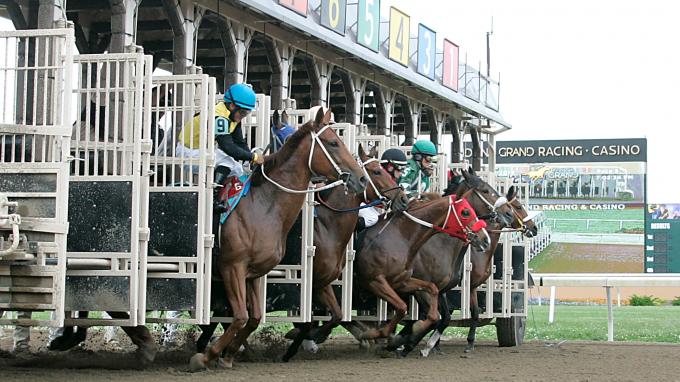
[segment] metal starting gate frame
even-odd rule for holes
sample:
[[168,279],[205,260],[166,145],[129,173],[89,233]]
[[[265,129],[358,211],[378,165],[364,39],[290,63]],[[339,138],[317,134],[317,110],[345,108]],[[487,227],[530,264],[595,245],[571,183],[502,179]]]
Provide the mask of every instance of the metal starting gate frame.
[[152,58],[140,52],[115,54],[79,55],[73,58],[78,81],[74,93],[78,99],[76,122],[73,129],[71,150],[74,160],[71,170],[69,200],[69,218],[70,226],[67,243],[67,266],[65,311],[109,311],[129,313],[129,319],[101,319],[72,317],[66,319],[66,325],[100,325],[133,326],[144,323],[144,310],[140,300],[140,287],[144,285],[144,266],[149,235],[148,220],[150,143],[142,140],[150,134],[150,116]]
[[[68,231],[68,189],[70,122],[65,112],[70,108],[74,35],[72,28],[46,30],[0,31],[0,46],[5,55],[0,65],[0,82],[3,88],[0,92],[0,214],[0,311],[15,311],[20,318],[14,319],[0,317],[0,324],[62,326],[64,318],[64,284],[66,264],[66,235]],[[52,318],[45,320],[33,320],[30,311],[50,311]]]

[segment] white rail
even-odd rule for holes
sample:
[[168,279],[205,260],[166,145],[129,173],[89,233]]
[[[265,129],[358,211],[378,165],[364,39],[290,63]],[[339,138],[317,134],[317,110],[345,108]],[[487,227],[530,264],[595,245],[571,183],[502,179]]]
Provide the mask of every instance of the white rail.
[[532,274],[534,281],[537,286],[550,286],[551,290],[550,296],[549,317],[549,322],[553,323],[554,319],[556,287],[604,287],[606,291],[608,312],[608,341],[614,342],[614,322],[611,293],[611,288],[616,287],[680,287],[680,274],[632,274],[628,273],[606,274],[597,273],[587,274]]

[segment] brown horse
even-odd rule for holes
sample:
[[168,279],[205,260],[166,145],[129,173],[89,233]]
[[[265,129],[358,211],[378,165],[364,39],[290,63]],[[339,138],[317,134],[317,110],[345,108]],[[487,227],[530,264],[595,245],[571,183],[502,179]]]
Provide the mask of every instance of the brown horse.
[[[360,287],[385,300],[395,308],[395,313],[391,320],[380,329],[373,328],[366,331],[361,335],[361,339],[387,338],[406,314],[407,305],[401,296],[412,294],[417,291],[424,291],[430,303],[430,308],[425,319],[415,323],[413,327],[413,335],[418,335],[439,320],[437,305],[438,288],[432,283],[412,277],[413,260],[421,246],[436,233],[440,231],[471,241],[472,245],[484,250],[491,244],[483,221],[478,221],[476,213],[477,208],[473,209],[466,198],[473,192],[468,192],[446,197],[434,194],[427,195],[431,200],[426,202],[414,201],[409,205],[408,213],[396,214],[368,229],[355,261],[357,281]],[[390,341],[390,346],[400,343],[402,339],[397,336]]]
[[[489,278],[491,267],[491,261],[500,237],[500,231],[504,228],[510,226],[515,229],[520,230],[528,237],[532,237],[538,232],[534,223],[526,218],[528,214],[519,200],[514,186],[510,188],[505,198],[501,198],[490,186],[479,179],[471,168],[469,173],[463,172],[466,181],[459,185],[455,183],[450,184],[447,193],[457,189],[469,187],[470,182],[476,183],[480,182],[484,183],[483,190],[480,196],[486,198],[488,204],[494,206],[499,218],[489,222],[489,230],[492,245],[485,251],[480,251],[473,249],[471,260],[472,264],[470,305],[472,317],[466,352],[470,352],[474,347],[474,339],[480,311],[478,304],[476,289]],[[462,280],[463,260],[467,247],[462,241],[443,235],[435,235],[420,250],[414,264],[414,275],[435,283],[440,290],[440,312],[442,317],[432,337],[421,354],[426,357],[449,325],[451,314],[446,297],[447,292],[460,284]],[[407,353],[414,347],[414,343],[405,346],[402,354]],[[420,298],[418,303],[426,304],[424,299]]]
[[331,283],[338,279],[344,268],[346,257],[346,247],[357,224],[359,207],[362,201],[370,205],[370,201],[382,200],[386,208],[392,207],[395,211],[403,211],[407,206],[408,201],[403,191],[379,163],[375,146],[367,156],[360,144],[359,149],[359,157],[370,182],[364,195],[348,195],[340,189],[334,188],[325,199],[317,193],[317,199],[320,204],[317,208],[314,229],[314,242],[315,248],[313,279],[313,292],[315,299],[330,311],[331,319],[319,328],[313,329],[315,322],[296,325],[294,340],[283,357],[285,363],[294,356],[303,340],[313,340],[317,343],[323,342],[335,327],[341,323],[342,313]]
[[250,193],[238,204],[221,229],[221,250],[217,266],[220,271],[228,300],[233,312],[233,321],[218,340],[203,353],[198,353],[192,357],[190,365],[193,370],[205,368],[210,361],[214,360],[225,350],[224,366],[230,367],[237,351],[250,334],[257,328],[262,317],[261,304],[262,298],[257,279],[272,270],[281,260],[284,254],[287,233],[293,224],[302,206],[312,174],[324,176],[332,180],[341,179],[352,192],[363,192],[367,183],[362,170],[339,138],[328,124],[330,120],[330,110],[325,113],[320,108],[315,120],[308,122],[289,138],[281,150],[267,158],[262,166],[254,173]]

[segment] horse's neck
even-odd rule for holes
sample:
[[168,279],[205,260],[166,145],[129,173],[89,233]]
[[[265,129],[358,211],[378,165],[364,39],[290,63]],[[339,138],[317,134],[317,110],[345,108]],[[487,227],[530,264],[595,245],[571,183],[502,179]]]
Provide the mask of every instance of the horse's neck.
[[[318,237],[319,242],[326,244],[331,245],[341,242],[347,243],[356,225],[358,217],[358,211],[344,212],[336,212],[329,209],[324,206],[317,206],[317,219],[315,219],[315,231],[319,231],[323,231],[323,237]],[[330,206],[337,209],[350,209],[359,207],[362,199],[359,195],[352,193],[347,194],[343,187],[335,187],[330,193],[325,201]],[[315,243],[318,236],[315,232]]]
[[[449,198],[441,198],[427,206],[410,213],[413,216],[424,221],[438,226],[442,226],[446,217],[448,210]],[[408,221],[407,228],[409,235],[402,235],[407,242],[408,247],[411,248],[411,255],[414,256],[418,249],[431,237],[438,232],[433,229],[414,222],[405,216],[400,217]]]

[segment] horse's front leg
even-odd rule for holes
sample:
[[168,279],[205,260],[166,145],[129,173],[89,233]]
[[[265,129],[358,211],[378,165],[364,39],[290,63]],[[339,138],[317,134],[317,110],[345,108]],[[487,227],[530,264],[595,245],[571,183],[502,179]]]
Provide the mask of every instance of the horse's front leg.
[[332,285],[327,285],[318,293],[317,298],[322,305],[328,308],[331,313],[331,319],[327,322],[317,329],[313,329],[311,335],[314,341],[318,344],[324,343],[330,334],[331,334],[332,330],[340,324],[342,320],[342,310],[337,301]]
[[368,285],[368,289],[376,296],[385,300],[395,308],[395,314],[388,323],[379,329],[374,328],[364,332],[360,338],[363,339],[369,339],[386,338],[393,333],[397,325],[406,315],[407,305],[389,284],[383,275],[379,275],[376,279],[369,282]]
[[474,342],[476,337],[476,329],[478,325],[480,310],[478,303],[477,291],[476,288],[471,291],[470,298],[471,320],[469,331],[467,338],[467,344],[464,352],[469,353],[473,351],[475,346]]
[[247,269],[246,265],[241,263],[225,266],[220,269],[222,276],[226,294],[233,312],[233,320],[219,339],[203,353],[198,353],[193,356],[190,361],[190,370],[197,370],[207,368],[208,363],[216,359],[228,345],[234,341],[238,331],[244,327],[248,321],[249,317],[247,309],[246,292],[246,279]]
[[261,308],[262,298],[262,292],[259,286],[259,278],[257,279],[246,280],[247,304],[249,307],[249,318],[244,327],[240,330],[238,332],[234,340],[229,343],[225,349],[226,354],[223,358],[223,366],[230,367],[232,366],[234,358],[240,349],[242,345],[245,345],[247,339],[252,332],[257,329],[262,318],[263,312]]

